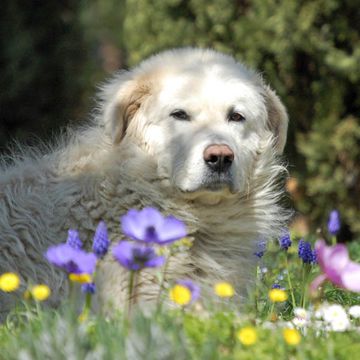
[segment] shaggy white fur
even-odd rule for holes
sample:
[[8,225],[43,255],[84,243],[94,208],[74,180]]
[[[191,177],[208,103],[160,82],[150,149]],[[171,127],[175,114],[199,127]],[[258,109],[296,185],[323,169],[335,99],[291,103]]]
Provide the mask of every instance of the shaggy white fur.
[[[283,190],[278,184],[279,176],[286,171],[278,160],[286,142],[287,118],[285,109],[273,91],[265,85],[260,77],[230,57],[211,50],[179,49],[154,56],[133,70],[116,75],[102,90],[100,106],[89,127],[64,136],[58,144],[44,154],[24,150],[25,154],[13,156],[11,165],[3,164],[0,176],[0,273],[10,271],[19,273],[24,283],[47,283],[54,292],[50,301],[55,306],[66,291],[65,275],[46,262],[43,254],[50,245],[64,242],[69,228],[77,229],[87,248],[90,248],[95,228],[100,220],[106,221],[113,243],[122,238],[119,217],[132,208],[154,206],[165,214],[171,214],[185,221],[190,236],[194,238],[194,246],[171,262],[166,280],[188,277],[211,285],[217,278],[233,283],[238,293],[243,296],[254,277],[254,245],[257,240],[276,238],[288,215],[278,203]],[[104,306],[123,306],[126,295],[127,273],[108,254],[101,263],[97,278],[99,302]],[[213,143],[225,143],[234,150],[235,156],[228,182],[231,186],[225,186],[216,191],[208,188],[208,170],[203,160],[204,148]],[[153,299],[157,291],[154,272],[148,270],[138,288],[139,299]],[[0,294],[0,308],[3,315],[13,306],[14,299],[24,288],[15,294]],[[184,107],[189,115],[189,121],[182,121],[170,115],[171,111]],[[238,123],[227,120],[229,109],[241,113],[247,120]]]

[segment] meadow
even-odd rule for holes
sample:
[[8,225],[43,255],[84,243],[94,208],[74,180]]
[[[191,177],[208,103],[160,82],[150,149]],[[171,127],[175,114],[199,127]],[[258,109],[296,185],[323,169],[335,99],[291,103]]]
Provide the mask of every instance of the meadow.
[[[184,278],[170,284],[164,281],[164,274],[169,256],[192,245],[191,240],[184,238],[184,224],[171,218],[172,232],[163,232],[170,218],[165,217],[151,225],[143,220],[145,210],[150,219],[160,218],[155,209],[148,208],[141,211],[133,210],[122,218],[123,233],[132,241],[122,241],[110,250],[105,222],[100,223],[95,234],[92,252],[88,253],[83,250],[79,235],[76,231],[70,230],[67,242],[48,249],[45,255],[50,262],[68,273],[72,291],[81,288],[81,303],[71,300],[75,293],[68,296],[59,309],[48,309],[46,302],[52,291],[44,284],[30,285],[23,295],[23,299],[0,326],[0,359],[158,359],[357,359],[360,351],[360,241],[353,241],[347,245],[337,244],[336,235],[340,225],[339,213],[335,212],[324,226],[326,237],[323,242],[313,235],[302,238],[285,228],[283,235],[267,244],[259,240],[253,256],[258,263],[255,283],[248,298],[240,299],[226,279],[213,285],[205,296],[201,285]],[[114,257],[129,273],[129,300],[134,298],[136,277],[141,277],[142,268],[153,267],[159,274],[160,297],[153,307],[138,306],[130,300],[123,310],[104,316],[91,311],[91,304],[96,288],[93,282],[96,275],[96,264],[107,251],[112,251]],[[19,274],[7,273],[0,276],[0,291],[16,291],[19,286]]]

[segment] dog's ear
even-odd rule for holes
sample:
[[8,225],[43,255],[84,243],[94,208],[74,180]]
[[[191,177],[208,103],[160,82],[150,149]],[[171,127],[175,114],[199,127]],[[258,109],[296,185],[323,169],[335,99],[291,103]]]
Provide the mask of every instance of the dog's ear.
[[282,154],[285,146],[287,137],[288,121],[288,117],[287,112],[284,106],[276,94],[269,86],[265,86],[265,90],[264,94],[265,102],[268,114],[268,127],[270,131],[274,134],[276,140],[275,143],[275,149],[278,154]]
[[130,122],[145,100],[150,93],[150,87],[148,83],[132,78],[130,73],[127,72],[115,77],[108,85],[104,87],[102,95],[103,101],[103,119],[106,131],[111,137],[114,144],[120,143],[124,136]]

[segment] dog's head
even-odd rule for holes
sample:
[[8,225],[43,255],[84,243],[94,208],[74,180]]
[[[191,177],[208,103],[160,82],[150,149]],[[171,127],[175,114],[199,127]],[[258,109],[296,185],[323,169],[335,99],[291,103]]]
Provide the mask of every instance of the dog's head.
[[228,196],[243,190],[261,144],[264,139],[272,138],[274,154],[282,154],[285,145],[288,120],[285,108],[274,92],[266,85],[258,75],[235,61],[232,57],[210,50],[192,49],[188,48],[164,52],[145,61],[132,71],[119,74],[106,86],[103,94],[104,102],[103,120],[107,131],[112,138],[114,146],[118,146],[127,141],[137,144],[157,161],[158,175],[164,179],[168,179],[170,185],[187,195],[195,197],[201,194],[216,194]]

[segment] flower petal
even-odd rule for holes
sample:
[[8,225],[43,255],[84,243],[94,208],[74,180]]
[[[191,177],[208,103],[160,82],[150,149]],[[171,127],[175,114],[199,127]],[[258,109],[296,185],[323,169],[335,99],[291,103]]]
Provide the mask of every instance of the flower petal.
[[318,276],[311,282],[310,287],[310,291],[312,294],[316,293],[316,292],[319,287],[327,278],[328,277],[324,274],[321,274]]
[[74,256],[74,252],[76,251],[73,247],[68,244],[62,244],[58,245],[55,245],[48,248],[45,254],[46,259],[51,263],[56,266],[60,267],[64,267],[65,264],[71,261]]
[[345,269],[343,270],[341,278],[342,278],[343,287],[348,290],[355,292],[360,292],[360,264],[354,263],[356,262],[349,261],[349,262]]
[[162,266],[165,262],[165,257],[161,256],[156,256],[144,263],[146,264],[143,264],[147,267],[157,267]]
[[141,224],[139,224],[138,215],[138,211],[134,209],[130,209],[126,214],[121,217],[121,225],[123,233],[127,236],[137,240],[142,240],[143,230]]
[[96,255],[92,253],[88,253],[82,252],[77,254],[76,258],[73,261],[77,263],[79,270],[78,274],[79,273],[93,274],[95,270],[96,267],[97,259]]
[[131,267],[132,252],[133,250],[134,244],[128,241],[122,241],[112,249],[112,251],[113,255],[118,262],[123,266],[131,270],[135,270]]
[[159,229],[159,244],[163,245],[164,244],[170,243],[174,241],[182,238],[186,236],[187,232],[185,224],[181,221],[172,216],[166,217],[162,225]]

